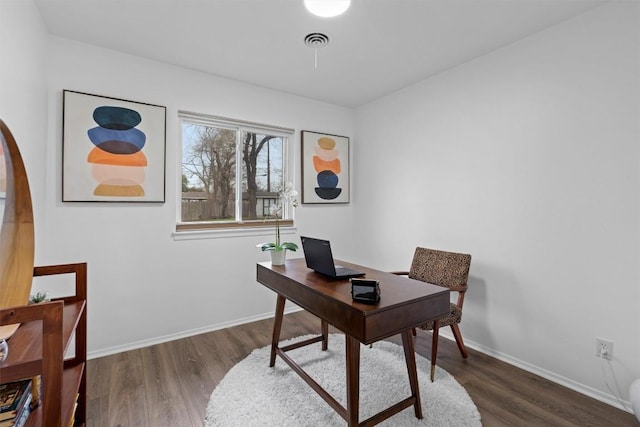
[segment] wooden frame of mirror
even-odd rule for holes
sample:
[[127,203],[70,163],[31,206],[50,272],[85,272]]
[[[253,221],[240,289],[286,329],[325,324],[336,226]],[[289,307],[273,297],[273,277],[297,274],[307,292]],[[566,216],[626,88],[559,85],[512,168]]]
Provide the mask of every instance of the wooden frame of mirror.
[[[31,194],[24,164],[15,139],[6,124],[0,119],[0,140],[4,157],[6,173],[6,189],[4,203],[4,211],[0,233],[0,309],[28,304],[32,283],[34,263],[34,227]],[[0,338],[9,338],[15,331],[19,324],[0,326]]]

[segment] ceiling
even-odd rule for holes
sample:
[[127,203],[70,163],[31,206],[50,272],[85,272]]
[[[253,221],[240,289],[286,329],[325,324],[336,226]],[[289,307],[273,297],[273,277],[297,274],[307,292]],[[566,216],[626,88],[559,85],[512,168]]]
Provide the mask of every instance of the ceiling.
[[[307,12],[301,0],[35,0],[50,34],[107,48],[346,107],[356,107],[528,36],[601,4],[606,0],[354,0],[345,14],[335,18],[318,18]],[[304,44],[304,37],[314,31],[328,35],[330,44],[317,50],[317,69],[315,65],[315,51]]]

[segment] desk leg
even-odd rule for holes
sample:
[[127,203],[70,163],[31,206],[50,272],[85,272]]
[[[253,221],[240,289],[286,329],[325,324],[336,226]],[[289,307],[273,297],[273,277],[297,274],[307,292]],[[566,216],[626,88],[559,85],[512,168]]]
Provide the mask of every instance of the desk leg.
[[347,403],[348,427],[358,426],[359,414],[359,377],[360,355],[360,342],[354,338],[345,334],[346,347],[346,351]]
[[328,322],[324,320],[321,320],[321,324],[322,344],[322,351],[326,351],[328,348]]
[[278,294],[277,299],[274,324],[273,331],[271,347],[270,363],[269,366],[272,367],[275,365],[276,353],[276,348],[278,347],[281,329],[283,319],[283,315],[286,299],[286,298]]
[[416,400],[414,404],[415,415],[419,419],[423,419],[419,389],[416,367],[414,344],[411,334],[411,330],[407,330],[402,333],[402,338],[405,357],[408,372],[411,391]]

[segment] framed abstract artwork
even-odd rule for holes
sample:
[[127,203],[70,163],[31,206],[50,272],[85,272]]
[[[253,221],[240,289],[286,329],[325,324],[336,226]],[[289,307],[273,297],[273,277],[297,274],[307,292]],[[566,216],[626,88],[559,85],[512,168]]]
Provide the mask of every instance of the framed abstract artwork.
[[166,107],[114,98],[64,90],[63,95],[63,146],[62,201],[75,202],[165,202]]
[[349,158],[349,137],[340,136],[301,130],[302,152],[301,170],[302,176],[302,203],[312,204],[349,203],[350,199]]

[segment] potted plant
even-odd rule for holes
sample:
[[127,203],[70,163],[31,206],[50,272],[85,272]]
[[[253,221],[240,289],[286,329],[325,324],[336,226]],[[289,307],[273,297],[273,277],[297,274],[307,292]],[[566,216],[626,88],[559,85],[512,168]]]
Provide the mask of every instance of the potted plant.
[[272,265],[283,265],[286,257],[286,250],[295,251],[298,249],[298,245],[292,242],[281,242],[280,231],[280,219],[282,218],[283,208],[286,204],[290,204],[294,208],[298,206],[298,202],[296,198],[298,193],[294,188],[292,183],[287,183],[283,191],[279,193],[278,201],[270,207],[269,215],[265,217],[265,220],[270,217],[275,218],[275,242],[269,242],[261,243],[257,245],[263,251],[270,251],[272,263]]

